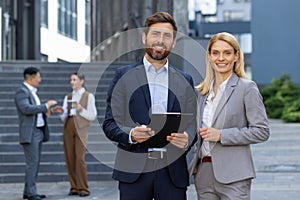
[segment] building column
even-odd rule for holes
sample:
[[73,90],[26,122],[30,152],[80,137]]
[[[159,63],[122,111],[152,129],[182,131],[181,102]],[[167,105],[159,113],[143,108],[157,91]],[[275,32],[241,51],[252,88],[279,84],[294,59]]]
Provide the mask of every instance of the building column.
[[16,25],[17,29],[16,34],[16,59],[37,60],[41,60],[40,47],[40,11],[41,7],[40,0],[17,0],[17,21]]

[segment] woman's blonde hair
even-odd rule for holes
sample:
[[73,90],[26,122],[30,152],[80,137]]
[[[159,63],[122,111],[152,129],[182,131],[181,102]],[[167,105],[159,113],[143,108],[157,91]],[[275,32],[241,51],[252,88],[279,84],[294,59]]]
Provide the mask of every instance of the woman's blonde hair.
[[200,90],[202,95],[203,95],[207,94],[210,88],[210,86],[215,77],[215,76],[212,64],[209,60],[209,56],[211,52],[211,48],[214,43],[219,40],[227,42],[229,45],[233,47],[234,51],[234,53],[238,53],[239,57],[238,61],[235,62],[233,70],[235,74],[239,77],[245,78],[246,77],[244,69],[244,58],[243,53],[240,48],[239,44],[237,40],[232,34],[226,32],[222,32],[216,34],[210,39],[207,47],[206,56],[206,75],[204,81],[199,84],[196,88],[196,89]]

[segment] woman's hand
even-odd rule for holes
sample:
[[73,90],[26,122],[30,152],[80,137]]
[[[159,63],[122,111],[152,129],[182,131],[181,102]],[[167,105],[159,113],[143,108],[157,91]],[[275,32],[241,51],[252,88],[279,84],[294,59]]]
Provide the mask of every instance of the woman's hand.
[[56,113],[60,113],[60,114],[64,113],[64,111],[62,107],[63,106],[55,106],[52,110],[52,112]]
[[221,135],[220,130],[214,128],[208,127],[210,128],[200,128],[198,129],[198,133],[202,138],[205,141],[212,141],[216,142],[221,141]]

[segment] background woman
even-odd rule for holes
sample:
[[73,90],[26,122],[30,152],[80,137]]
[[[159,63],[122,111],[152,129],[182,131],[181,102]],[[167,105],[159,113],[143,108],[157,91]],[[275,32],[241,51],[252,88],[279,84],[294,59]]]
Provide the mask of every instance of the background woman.
[[89,196],[90,192],[88,187],[87,172],[85,158],[86,147],[88,136],[88,127],[91,121],[95,120],[97,113],[95,105],[95,99],[94,95],[88,92],[84,87],[85,78],[84,74],[80,73],[73,73],[70,78],[70,84],[73,91],[65,96],[63,104],[63,112],[60,117],[64,122],[64,148],[66,164],[68,172],[71,187],[68,195],[78,195],[81,197]]

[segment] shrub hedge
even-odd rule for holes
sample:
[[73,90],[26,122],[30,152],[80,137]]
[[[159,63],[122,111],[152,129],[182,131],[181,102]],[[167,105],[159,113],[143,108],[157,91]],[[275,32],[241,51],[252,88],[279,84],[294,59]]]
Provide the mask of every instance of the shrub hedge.
[[270,118],[281,119],[287,122],[300,122],[300,86],[294,83],[291,79],[290,74],[284,74],[278,78],[272,79],[271,84],[263,88],[261,92],[268,116]]

